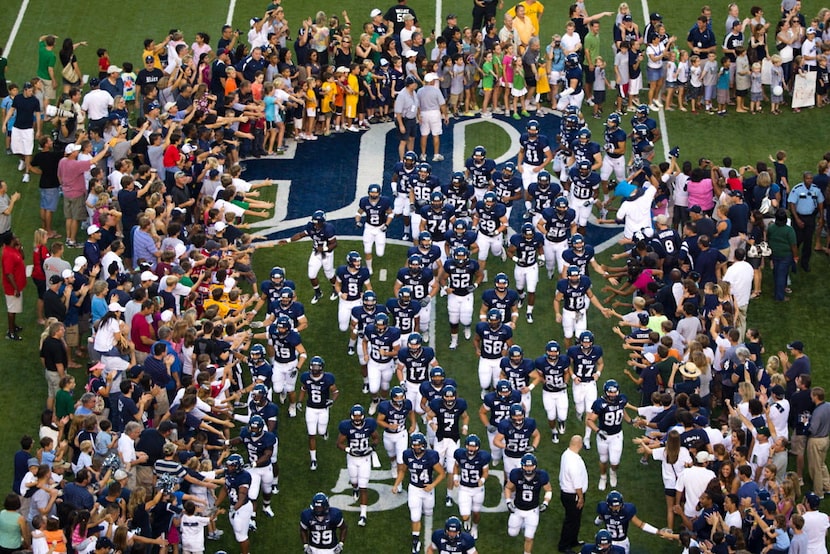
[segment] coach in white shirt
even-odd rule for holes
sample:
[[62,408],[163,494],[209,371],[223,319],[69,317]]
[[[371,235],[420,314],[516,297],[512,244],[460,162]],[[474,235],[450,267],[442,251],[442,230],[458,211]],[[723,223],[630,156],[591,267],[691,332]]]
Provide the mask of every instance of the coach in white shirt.
[[583,444],[582,436],[575,435],[571,438],[568,448],[563,453],[561,457],[559,478],[560,494],[560,499],[565,512],[558,548],[561,553],[575,548],[580,545],[578,538],[580,529],[582,513],[585,501],[584,494],[589,485],[587,468],[580,454]]

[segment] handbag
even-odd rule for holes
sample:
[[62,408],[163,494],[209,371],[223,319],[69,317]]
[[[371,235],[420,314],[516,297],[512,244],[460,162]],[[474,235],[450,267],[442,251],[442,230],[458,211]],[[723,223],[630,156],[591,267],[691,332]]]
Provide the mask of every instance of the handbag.
[[766,241],[762,241],[756,244],[751,245],[747,253],[748,257],[752,258],[756,258],[769,257],[772,253],[771,249]]
[[61,73],[65,80],[71,83],[76,83],[80,80],[78,75],[74,68],[74,64],[70,62],[70,63],[64,66]]

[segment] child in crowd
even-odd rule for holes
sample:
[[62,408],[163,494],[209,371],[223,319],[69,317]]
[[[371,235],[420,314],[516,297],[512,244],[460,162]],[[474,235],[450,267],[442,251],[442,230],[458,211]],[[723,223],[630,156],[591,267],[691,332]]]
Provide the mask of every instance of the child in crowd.
[[102,80],[108,78],[108,69],[110,65],[110,60],[108,55],[108,51],[104,48],[99,48],[97,51],[98,63],[99,71],[98,78]]
[[761,103],[763,99],[763,88],[761,74],[761,64],[758,62],[754,62],[751,67],[750,82],[750,110],[753,114],[762,112],[762,108]]
[[[12,106],[12,103],[19,90],[18,84],[13,83],[9,83],[8,87],[9,95],[4,98],[0,102],[0,121],[4,120],[8,111]],[[5,146],[7,156],[12,154],[10,147],[11,141],[11,131],[16,119],[16,110],[15,113],[10,117],[5,130]]]
[[694,55],[690,58],[689,81],[689,86],[690,84],[688,95],[690,102],[690,106],[692,114],[696,114],[702,100],[703,91],[702,70],[701,61],[699,55]]
[[736,55],[735,85],[736,93],[736,113],[744,113],[748,112],[745,103],[745,99],[748,95],[751,84],[750,76],[751,70],[746,51],[742,46],[735,49]]
[[717,115],[721,116],[725,116],[727,112],[727,107],[729,100],[730,71],[731,61],[729,57],[725,56],[721,58],[721,66],[717,80],[717,105],[718,103]]
[[712,103],[715,98],[716,94],[719,71],[715,52],[709,52],[702,70],[702,78],[704,90],[704,96],[705,110],[710,113],[713,112],[713,105]]
[[320,114],[318,118],[321,122],[323,135],[328,137],[331,133],[331,123],[334,101],[337,89],[336,85],[334,82],[334,77],[331,71],[326,71],[323,76],[323,82],[321,85],[321,105]]
[[[828,73],[828,57],[824,55],[818,57],[817,64],[816,91],[816,107],[822,107],[828,103],[827,96],[830,89],[830,73]],[[826,44],[822,44],[823,51]]]
[[466,58],[465,67],[465,79],[464,86],[465,98],[464,103],[466,111],[465,116],[474,116],[479,109],[476,96],[480,68],[477,63],[473,54],[468,54]]
[[625,105],[628,104],[629,90],[629,81],[628,58],[629,43],[626,41],[622,41],[619,46],[619,49],[615,56],[614,61],[615,78],[618,94],[616,102],[616,111],[621,112],[625,109]]
[[464,58],[462,54],[457,54],[453,56],[453,64],[451,70],[451,80],[449,102],[449,107],[452,112],[453,117],[457,118],[459,115],[459,107],[461,100],[461,96],[464,92],[465,78],[465,73]]
[[679,54],[677,73],[677,82],[678,106],[681,111],[687,111],[685,104],[685,98],[687,90],[689,86],[690,70],[689,52],[685,50],[681,50]]
[[525,75],[522,60],[519,56],[513,59],[513,77],[511,93],[513,100],[513,118],[519,120],[522,116],[527,117],[530,115],[525,108],[525,102],[527,90],[526,86]]
[[513,45],[509,44],[505,49],[501,60],[502,64],[504,88],[504,106],[505,114],[509,116],[511,102],[511,91],[513,80],[513,62],[515,50]]
[[508,109],[506,103],[503,111],[499,106],[499,99],[502,98],[502,90],[506,88],[506,86],[503,78],[504,68],[502,62],[501,45],[497,43],[494,45],[493,52],[493,70],[496,77],[494,83],[492,98],[493,100],[493,112],[499,114]]
[[483,94],[482,111],[481,113],[483,118],[488,118],[492,117],[492,113],[489,110],[491,97],[493,92],[494,84],[496,82],[497,78],[493,68],[493,51],[489,51],[485,53],[481,69],[482,73],[482,84]]
[[593,107],[593,114],[594,118],[598,119],[602,118],[602,110],[606,97],[606,91],[610,84],[607,78],[606,71],[606,64],[604,60],[601,56],[597,56],[595,60],[594,76],[593,97],[594,106]]
[[124,62],[122,65],[123,72],[121,74],[121,78],[124,84],[123,98],[131,110],[135,107],[136,97],[136,83],[137,75],[134,71],[134,65],[130,62]]
[[438,63],[438,71],[436,72],[439,78],[439,87],[446,102],[449,99],[450,91],[452,83],[453,58],[449,56],[444,56]]
[[774,54],[771,58],[772,65],[770,75],[770,91],[771,113],[775,115],[780,114],[779,106],[784,102],[783,94],[777,95],[773,93],[776,87],[780,86],[783,93],[785,89],[784,76],[782,65],[782,60],[780,55]]
[[666,95],[665,96],[665,104],[664,109],[667,111],[673,111],[672,104],[673,99],[678,86],[678,71],[679,67],[676,60],[677,59],[677,55],[676,51],[672,50],[668,52],[668,59],[665,64],[666,75],[665,86]]
[[312,77],[308,77],[303,87],[305,104],[305,115],[304,119],[305,133],[300,136],[306,140],[317,140],[315,133],[315,127],[317,116],[317,111],[318,103],[315,88],[316,80]]

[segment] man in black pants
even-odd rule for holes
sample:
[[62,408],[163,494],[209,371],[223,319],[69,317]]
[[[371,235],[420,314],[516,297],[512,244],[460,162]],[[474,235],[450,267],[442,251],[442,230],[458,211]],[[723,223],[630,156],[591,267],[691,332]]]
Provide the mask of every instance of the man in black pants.
[[813,174],[809,172],[803,172],[803,182],[797,184],[790,192],[787,199],[793,219],[793,224],[796,234],[797,245],[801,248],[801,267],[806,271],[810,272],[810,262],[813,246],[813,239],[816,229],[821,229],[823,224],[824,204],[824,196],[818,187],[813,186]]
[[560,491],[560,498],[565,513],[557,551],[565,553],[572,552],[583,544],[578,539],[580,529],[582,512],[585,504],[585,493],[588,487],[588,475],[586,466],[580,455],[583,444],[582,436],[576,434],[571,438],[568,448],[563,453],[561,458],[559,479]]
[[482,29],[483,30],[488,21],[496,16],[496,11],[503,9],[503,0],[474,0],[474,4],[472,13],[473,19],[472,30]]

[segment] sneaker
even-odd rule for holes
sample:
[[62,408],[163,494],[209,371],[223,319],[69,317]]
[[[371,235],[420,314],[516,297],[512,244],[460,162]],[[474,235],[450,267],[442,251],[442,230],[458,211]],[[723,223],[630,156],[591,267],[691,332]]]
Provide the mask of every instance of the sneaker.
[[444,160],[444,156],[439,153],[438,153],[434,155],[432,159],[433,162],[439,162]]
[[473,538],[477,540],[478,538],[478,526],[476,525],[472,525],[470,532],[470,533]]
[[286,392],[282,392],[279,397],[281,405],[282,404],[284,404],[287,398],[287,394]]
[[653,111],[659,111],[660,109],[661,108],[654,103],[648,105],[648,107]]
[[449,495],[445,497],[445,506],[448,507],[452,507],[453,503],[453,501],[452,499]]
[[430,336],[428,331],[426,332],[422,332],[422,338],[424,343],[429,343],[430,341]]
[[368,411],[369,415],[372,416],[377,412],[378,406],[380,401],[379,398],[374,398],[372,401]]
[[22,337],[15,332],[10,331],[6,333],[6,338],[7,340],[18,341],[22,341],[23,339]]
[[66,238],[65,242],[65,246],[68,248],[78,248],[78,245],[74,240]]
[[24,173],[22,178],[22,182],[25,183],[31,182],[30,181],[30,174],[28,173]]
[[352,132],[360,132],[360,128],[356,126],[354,124],[346,128],[346,130]]
[[468,326],[467,325],[464,329],[464,336],[465,340],[470,340],[471,338],[471,328]]
[[257,531],[257,524],[255,519],[251,519],[249,523],[249,530],[253,531]]
[[590,440],[584,440],[583,443],[583,448],[587,451],[591,450],[591,445]]
[[369,387],[368,382],[367,382],[363,384],[362,393],[365,394],[369,394]]
[[612,488],[616,488],[617,484],[617,474],[614,470],[610,470],[610,477],[609,481]]
[[356,502],[359,498],[359,489],[355,487],[353,487],[353,492],[352,490],[354,502],[355,500]]
[[492,467],[496,467],[500,464],[501,460],[497,459],[492,459],[491,462]]
[[[272,495],[280,494],[279,493],[280,491],[279,486],[277,483],[273,483],[275,484],[272,484],[272,490],[271,488]],[[222,532],[220,531],[219,531],[220,533]]]
[[422,162],[426,162],[427,160],[427,155],[424,153],[422,153],[419,158],[420,161]]
[[482,282],[487,282],[489,279],[488,271],[485,269],[483,272]]
[[347,350],[347,355],[350,356],[354,356],[355,354],[355,348],[351,346],[349,346]]
[[520,309],[523,307],[526,296],[524,293],[523,295],[519,295],[519,299],[517,304],[517,308]]
[[419,539],[420,538],[413,538],[412,541],[412,548],[411,550],[412,554],[419,554],[421,549],[421,543]]
[[267,515],[268,517],[272,518],[274,517],[274,513],[270,505],[263,507],[263,513]]
[[601,475],[599,479],[598,486],[598,491],[602,491],[606,490],[607,483],[607,479],[606,475]]
[[530,114],[527,110],[523,110],[521,113],[522,116],[525,117],[529,117],[530,115]]
[[514,113],[512,116],[512,118],[516,120],[520,120],[521,119],[521,115],[520,117],[519,113]]
[[402,240],[405,241],[412,241],[411,236],[409,232],[404,232],[402,236]]
[[601,208],[600,211],[600,219],[607,219],[608,214],[608,210],[605,208]]
[[215,534],[217,533],[213,532],[208,532],[207,534],[207,538],[208,540],[212,540],[214,541],[219,540],[220,537]]
[[493,113],[498,114],[505,114],[504,109],[498,107],[494,109],[493,108]]
[[552,443],[555,444],[559,444],[560,440],[558,432],[552,431],[551,438]]
[[318,293],[315,293],[311,301],[311,304],[317,304],[322,298],[322,293],[320,292],[316,292]]
[[487,393],[486,389],[481,389],[480,392],[480,399],[483,401]]
[[502,252],[500,256],[500,259],[503,261],[501,262],[506,262],[507,256],[507,252],[505,248],[502,248]]
[[310,471],[316,471],[317,469],[317,462],[316,460],[312,460],[310,463]]
[[367,516],[363,515],[362,514],[359,518],[358,522],[358,526],[363,527],[365,527],[367,524]]
[[291,418],[295,418],[297,414],[297,410],[295,405],[293,404],[292,403],[289,407],[289,417]]
[[528,324],[533,324],[533,316],[532,312],[528,312],[526,315],[526,320]]
[[594,102],[592,98],[588,98],[586,101],[587,105],[592,107],[594,106]]
[[333,301],[338,299],[338,295],[336,291],[334,290],[332,290],[331,294],[330,292],[329,300],[332,301]]
[[452,339],[449,345],[449,349],[452,350],[456,350],[458,345],[458,343],[456,339]]
[[24,160],[21,159],[19,162],[17,170],[20,171],[22,171],[26,168]]
[[213,534],[218,538],[222,537],[224,535],[224,531],[220,529],[216,529]]

